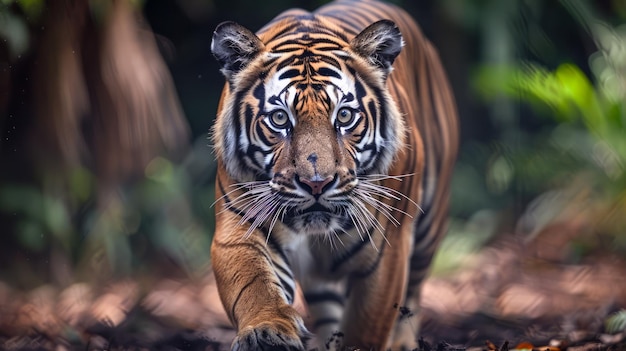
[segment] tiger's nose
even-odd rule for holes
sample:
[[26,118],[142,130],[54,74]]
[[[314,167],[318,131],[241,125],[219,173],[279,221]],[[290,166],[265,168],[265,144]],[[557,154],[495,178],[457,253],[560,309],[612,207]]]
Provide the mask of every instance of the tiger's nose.
[[306,179],[296,176],[296,181],[302,185],[304,189],[308,191],[313,195],[321,195],[323,192],[325,187],[331,183],[335,178],[330,176],[324,179],[316,173],[311,180]]

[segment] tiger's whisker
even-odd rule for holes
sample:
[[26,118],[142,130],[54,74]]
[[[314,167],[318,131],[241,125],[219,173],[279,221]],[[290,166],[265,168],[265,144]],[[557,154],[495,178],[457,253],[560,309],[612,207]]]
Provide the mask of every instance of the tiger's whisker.
[[[241,210],[245,212],[241,218],[239,223],[240,225],[253,218],[258,216],[264,212],[268,204],[268,198],[265,196],[256,196],[244,205]],[[275,196],[270,193],[267,195],[271,199]]]
[[415,202],[415,201],[404,194],[396,190],[379,184],[373,183],[369,181],[364,181],[358,183],[357,188],[361,187],[368,190],[370,192],[377,195],[394,199],[399,200],[404,199],[408,201],[413,205],[420,210],[423,214],[424,212],[420,205]]
[[347,207],[346,212],[350,218],[356,229],[361,241],[365,240],[362,234],[365,230],[361,228],[362,222],[355,217],[353,212],[357,212],[354,210],[354,206],[350,203]]
[[415,175],[415,173],[410,173],[412,174],[396,175],[376,174],[360,175],[356,177],[360,180],[367,181],[378,181],[390,179],[396,180],[402,182],[404,177],[405,178],[410,177]]
[[250,216],[250,218],[255,218],[255,221],[253,223],[254,226],[257,227],[265,221],[265,220],[280,203],[280,201],[275,195],[271,198],[267,199],[259,199],[263,200],[254,210],[253,215]]
[[413,218],[412,215],[398,208],[388,204],[376,198],[371,196],[366,192],[356,189],[355,194],[365,201],[377,210],[380,211],[391,221],[397,226],[401,224],[392,214],[392,212],[398,212],[411,218]]
[[[400,225],[400,223],[390,212],[397,209],[382,202],[374,198],[368,196],[364,194],[355,194],[355,195],[359,196],[362,200],[374,208],[374,209],[382,214],[396,227]],[[404,212],[399,210],[398,210],[400,212]]]
[[[269,218],[276,208],[276,207],[280,205],[280,200],[278,196],[274,196],[273,198],[266,202],[262,204],[255,216],[252,216],[248,219],[254,218],[254,220],[244,237],[247,238],[251,235],[254,230],[258,228]],[[268,232],[266,240],[266,245],[269,238],[270,232]]]
[[[381,224],[378,220],[367,208],[362,202],[356,200],[355,204],[357,205],[356,208],[361,212],[362,216],[367,222],[370,225],[376,230],[380,232],[383,238],[388,245],[390,244],[384,233],[384,229]],[[368,235],[372,244],[376,250],[378,250],[372,240],[371,235],[368,230]]]
[[275,212],[271,222],[269,226],[269,228],[268,232],[271,233],[279,217],[281,217],[281,221],[284,216],[284,214],[289,206],[288,202],[286,203],[281,203],[279,207]]
[[211,204],[211,208],[212,207],[219,201],[225,198],[238,191],[240,191],[246,188],[250,189],[257,188],[262,188],[267,186],[269,182],[265,181],[253,181],[251,182],[247,182],[231,184],[232,185],[228,186],[234,188],[218,198]]
[[247,193],[240,196],[229,203],[229,207],[233,208],[241,205],[242,209],[248,209],[249,205],[258,201],[272,194],[270,190],[263,192],[255,194],[256,193]]
[[266,204],[260,198],[256,197],[257,198],[251,199],[238,209],[244,213],[244,214],[240,220],[240,225],[247,221],[253,217],[257,216],[262,209]]
[[354,217],[358,221],[360,230],[358,230],[360,236],[363,241],[364,239],[362,233],[366,234],[373,248],[378,252],[378,248],[372,238],[370,230],[368,230],[368,225],[381,232],[382,234],[382,230],[379,223],[378,226],[372,219],[371,215],[364,207],[360,202],[356,202],[352,204],[354,212],[359,215]]

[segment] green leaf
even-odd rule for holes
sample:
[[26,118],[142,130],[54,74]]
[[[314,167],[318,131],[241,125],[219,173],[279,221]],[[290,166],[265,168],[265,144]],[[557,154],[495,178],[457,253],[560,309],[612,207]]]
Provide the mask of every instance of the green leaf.
[[608,333],[617,333],[626,330],[626,310],[621,310],[611,315],[605,322],[605,328]]

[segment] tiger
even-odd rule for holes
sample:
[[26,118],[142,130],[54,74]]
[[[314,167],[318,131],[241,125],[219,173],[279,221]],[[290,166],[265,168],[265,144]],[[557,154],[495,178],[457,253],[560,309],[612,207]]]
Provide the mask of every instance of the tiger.
[[[456,158],[459,135],[456,103],[438,53],[409,14],[395,5],[369,0],[336,0],[311,12],[293,8],[280,14],[255,33],[232,21],[220,23],[213,32],[211,50],[225,79],[211,136],[217,162],[215,215],[217,220],[210,255],[220,299],[236,331],[231,350],[288,350],[357,348],[367,350],[408,349],[417,347],[420,293],[434,254],[446,230],[451,179]],[[302,315],[292,306],[298,294],[303,295],[307,310]]]

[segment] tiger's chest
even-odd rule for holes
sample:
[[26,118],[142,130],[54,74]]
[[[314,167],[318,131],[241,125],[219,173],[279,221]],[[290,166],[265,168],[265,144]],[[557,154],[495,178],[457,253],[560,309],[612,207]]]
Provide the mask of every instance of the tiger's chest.
[[382,240],[377,240],[376,236],[370,238],[366,237],[362,238],[356,233],[339,233],[332,237],[307,236],[294,239],[286,246],[285,251],[289,260],[295,276],[299,281],[311,278],[330,281],[342,279],[354,275],[358,276],[366,274],[375,267],[385,250],[386,243]]

